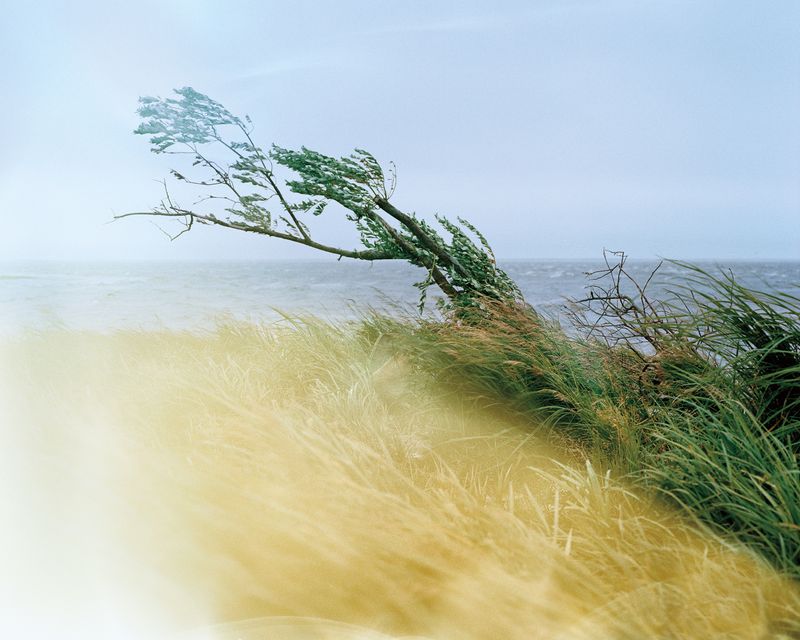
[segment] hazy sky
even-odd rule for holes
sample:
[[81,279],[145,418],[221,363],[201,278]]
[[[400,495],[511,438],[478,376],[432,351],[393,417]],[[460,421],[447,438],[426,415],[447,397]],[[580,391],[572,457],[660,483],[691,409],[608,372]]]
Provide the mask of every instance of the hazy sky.
[[[0,24],[1,142],[0,153],[0,258],[229,258],[310,257],[306,251],[274,241],[219,229],[202,229],[171,243],[145,218],[106,224],[113,214],[150,208],[160,198],[159,180],[173,163],[150,153],[145,138],[133,135],[138,95],[167,95],[172,88],[190,85],[254,120],[258,142],[310,147],[336,155],[358,146],[398,165],[397,205],[425,216],[437,212],[465,216],[484,230],[501,257],[597,257],[603,248],[623,248],[636,257],[727,258],[800,258],[800,3],[796,0],[532,0],[525,2],[252,1],[29,2],[5,0]],[[350,236],[332,220],[323,228],[335,242]]]

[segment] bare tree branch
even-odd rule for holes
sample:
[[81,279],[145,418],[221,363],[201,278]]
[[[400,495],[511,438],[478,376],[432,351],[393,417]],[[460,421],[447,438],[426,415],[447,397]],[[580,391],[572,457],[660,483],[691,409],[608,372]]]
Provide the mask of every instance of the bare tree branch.
[[218,218],[213,215],[207,215],[185,210],[177,210],[173,212],[153,211],[131,212],[114,216],[114,220],[138,216],[150,216],[176,218],[184,218],[189,217],[204,224],[211,224],[241,231],[249,232],[285,240],[306,246],[321,251],[343,257],[370,261],[396,259],[394,257],[382,252],[373,250],[349,250],[324,244],[311,240],[260,227]]

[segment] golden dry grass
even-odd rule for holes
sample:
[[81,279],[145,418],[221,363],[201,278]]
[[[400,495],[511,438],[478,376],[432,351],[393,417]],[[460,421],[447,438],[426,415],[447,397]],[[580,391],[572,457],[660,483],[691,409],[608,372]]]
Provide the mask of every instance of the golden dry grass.
[[531,427],[442,391],[433,379],[405,365],[401,349],[367,341],[355,332],[310,321],[278,327],[227,326],[210,335],[129,332],[110,335],[53,332],[8,342],[3,348],[3,415],[8,523],[3,546],[9,551],[5,598],[16,612],[5,625],[30,630],[30,637],[152,637],[192,630],[192,638],[365,638],[412,635],[434,638],[766,638],[799,633],[800,593],[757,559],[684,522],[646,496],[637,495],[575,455],[554,452],[533,437]]

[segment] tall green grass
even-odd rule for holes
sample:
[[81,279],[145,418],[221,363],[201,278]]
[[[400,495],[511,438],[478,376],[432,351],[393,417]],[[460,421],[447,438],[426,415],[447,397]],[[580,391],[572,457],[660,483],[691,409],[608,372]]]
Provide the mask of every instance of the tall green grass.
[[540,432],[580,451],[599,466],[605,465],[657,491],[709,526],[760,552],[783,572],[800,579],[800,299],[786,293],[753,291],[741,285],[729,273],[713,274],[684,263],[685,284],[674,288],[665,300],[647,301],[642,287],[633,283],[638,299],[623,293],[612,299],[617,306],[599,320],[593,308],[584,308],[576,327],[567,330],[526,308],[484,303],[482,313],[449,322],[397,322],[380,317],[367,320],[367,332],[399,336],[413,362],[453,388],[488,403],[499,403],[516,413],[534,418]]

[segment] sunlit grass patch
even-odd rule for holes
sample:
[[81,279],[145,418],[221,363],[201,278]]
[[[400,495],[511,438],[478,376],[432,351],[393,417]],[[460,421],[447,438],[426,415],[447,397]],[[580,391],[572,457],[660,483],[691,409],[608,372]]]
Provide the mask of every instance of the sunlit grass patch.
[[[103,335],[60,332],[29,336],[3,347],[8,431],[18,535],[11,531],[8,545],[24,542],[31,552],[14,560],[30,589],[14,595],[21,607],[91,634],[103,609],[105,623],[165,632],[251,619],[251,623],[209,628],[206,637],[268,637],[267,632],[319,618],[394,635],[415,634],[435,638],[573,638],[714,637],[759,638],[797,629],[800,605],[797,589],[754,556],[688,524],[648,494],[635,491],[572,447],[565,453],[539,437],[543,425],[442,385],[438,373],[415,364],[411,346],[356,325],[336,328],[320,322],[299,320],[270,327],[227,325],[208,335],[133,332]],[[341,637],[358,637],[352,628],[340,626]]]

